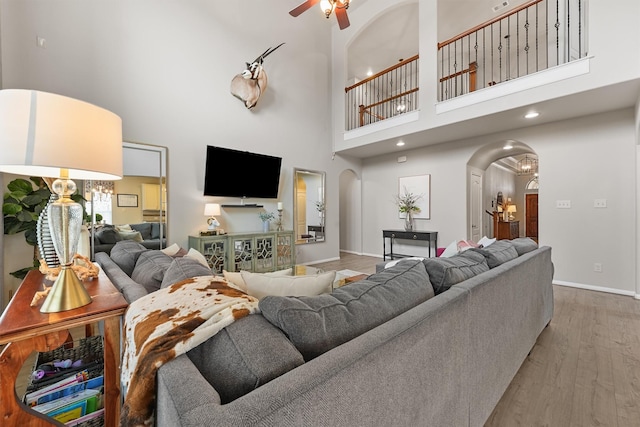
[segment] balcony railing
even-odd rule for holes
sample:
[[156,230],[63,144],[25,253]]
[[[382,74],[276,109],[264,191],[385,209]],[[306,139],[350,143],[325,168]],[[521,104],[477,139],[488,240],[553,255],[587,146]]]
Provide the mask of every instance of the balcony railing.
[[439,83],[438,90],[438,101],[444,101],[483,88],[523,76],[584,57],[587,51],[585,26],[587,0],[532,0],[496,18],[470,29],[455,37],[438,44]]
[[[514,9],[468,30],[457,36],[438,44],[438,100],[443,101],[584,57],[587,53],[586,23],[588,0],[532,0]],[[345,129],[350,130],[418,109],[418,56],[414,56],[346,88]]]
[[345,89],[346,95],[346,130],[351,130],[358,127],[373,123],[411,111],[416,110],[418,106],[418,56],[416,55],[380,72]]

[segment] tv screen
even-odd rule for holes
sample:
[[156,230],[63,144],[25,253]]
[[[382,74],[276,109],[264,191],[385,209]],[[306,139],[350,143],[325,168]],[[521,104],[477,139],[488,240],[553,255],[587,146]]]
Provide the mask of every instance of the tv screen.
[[204,193],[205,196],[237,197],[244,198],[277,198],[279,184],[282,158],[278,157],[212,146],[207,146]]

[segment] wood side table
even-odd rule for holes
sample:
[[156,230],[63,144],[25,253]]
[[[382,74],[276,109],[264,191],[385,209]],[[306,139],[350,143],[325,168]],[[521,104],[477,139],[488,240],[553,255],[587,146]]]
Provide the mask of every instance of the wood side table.
[[93,300],[88,305],[71,310],[57,313],[40,313],[40,305],[30,308],[30,303],[36,291],[41,291],[44,277],[38,270],[29,272],[0,318],[0,345],[7,344],[0,354],[0,426],[64,426],[54,420],[38,413],[25,406],[15,393],[16,379],[23,364],[33,351],[45,352],[54,350],[66,342],[70,334],[70,329],[103,321],[104,331],[104,379],[105,427],[116,427],[119,422],[121,402],[120,381],[120,361],[121,357],[120,344],[121,319],[128,305],[126,301],[102,271],[97,278],[83,283]]

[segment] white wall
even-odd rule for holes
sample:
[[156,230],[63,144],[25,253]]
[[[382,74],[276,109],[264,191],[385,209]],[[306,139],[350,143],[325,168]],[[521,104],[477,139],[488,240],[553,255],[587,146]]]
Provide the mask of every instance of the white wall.
[[[609,113],[526,128],[404,152],[408,159],[406,163],[397,163],[395,154],[368,159],[363,162],[363,232],[364,252],[381,255],[382,245],[381,229],[403,227],[392,198],[397,192],[398,176],[431,173],[431,220],[416,220],[418,230],[438,231],[439,246],[443,247],[452,241],[466,237],[467,201],[466,164],[475,151],[484,145],[507,139],[521,141],[531,147],[540,158],[539,231],[540,244],[552,246],[556,280],[568,284],[585,285],[630,295],[634,293],[637,256],[635,245],[637,228],[635,199],[636,165],[636,123],[633,108]],[[572,209],[555,209],[556,200],[571,200]],[[607,198],[607,209],[594,209],[593,200]],[[594,272],[593,263],[602,263],[602,273]]]
[[[298,246],[297,261],[304,262],[337,258],[339,254],[338,217],[338,176],[342,170],[359,166],[339,157],[332,161],[330,99],[330,28],[325,21],[310,13],[294,19],[288,15],[286,7],[276,7],[270,2],[253,2],[250,8],[243,2],[140,0],[134,2],[123,0],[93,1],[1,0],[2,86],[6,88],[27,88],[59,93],[91,102],[111,110],[123,118],[123,139],[168,147],[169,239],[186,247],[188,235],[196,233],[204,227],[203,207],[206,202],[238,203],[236,199],[203,198],[204,168],[206,145],[217,145],[283,157],[280,197],[285,209],[283,217],[285,228],[292,229],[293,195],[293,167],[327,172],[327,228],[326,243]],[[282,42],[287,43],[264,60],[270,81],[268,89],[256,108],[250,111],[228,91],[231,79],[266,49]],[[255,209],[226,209],[219,218],[223,228],[231,232],[258,231],[262,227]],[[220,165],[220,179],[231,179],[242,170],[237,165]],[[278,200],[252,200],[275,212]],[[46,49],[36,47],[36,36],[46,38]],[[249,171],[259,180],[259,171]]]
[[345,170],[340,176],[340,244],[340,250],[352,253],[362,254],[362,187],[360,179],[353,170]]

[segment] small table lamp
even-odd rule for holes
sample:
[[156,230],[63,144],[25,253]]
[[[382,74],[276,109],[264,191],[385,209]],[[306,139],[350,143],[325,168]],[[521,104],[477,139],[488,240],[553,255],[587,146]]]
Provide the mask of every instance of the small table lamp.
[[76,184],[70,179],[112,180],[121,179],[123,167],[122,156],[122,123],[120,117],[106,110],[91,104],[59,95],[31,90],[8,89],[0,91],[0,171],[14,174],[57,178],[50,189],[60,197],[48,207],[49,226],[53,243],[61,265],[61,270],[40,310],[45,313],[60,312],[80,307],[90,303],[91,298],[72,268],[83,221],[83,207],[69,198],[76,190]]
[[220,225],[219,221],[214,217],[221,214],[220,205],[216,203],[206,203],[204,211],[204,215],[209,217],[207,221],[208,225],[208,230],[215,231],[216,227]]
[[509,221],[513,221],[515,220],[515,216],[513,214],[517,212],[516,207],[516,205],[512,204],[508,206],[507,211],[508,215],[508,219]]

